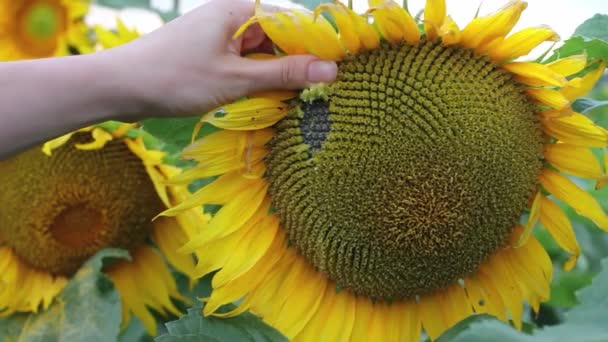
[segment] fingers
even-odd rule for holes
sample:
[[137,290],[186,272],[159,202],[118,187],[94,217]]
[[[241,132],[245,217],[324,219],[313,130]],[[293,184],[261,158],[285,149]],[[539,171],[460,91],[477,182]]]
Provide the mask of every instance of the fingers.
[[256,48],[263,43],[266,39],[266,35],[262,29],[258,24],[254,24],[247,29],[242,36],[243,38],[241,46],[241,51],[246,51],[251,50]]
[[243,59],[243,65],[247,77],[251,80],[249,92],[253,92],[271,89],[300,89],[305,88],[315,83],[324,82],[333,82],[337,76],[337,66],[335,62],[319,60],[318,57],[306,55],[295,55],[280,58],[265,60],[255,60]]

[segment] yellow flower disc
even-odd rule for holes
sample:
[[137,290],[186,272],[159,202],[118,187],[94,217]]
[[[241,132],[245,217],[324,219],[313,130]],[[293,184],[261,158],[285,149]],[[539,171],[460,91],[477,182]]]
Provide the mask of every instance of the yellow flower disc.
[[285,119],[276,125],[277,134],[270,142],[270,152],[266,160],[272,201],[291,242],[315,267],[326,274],[341,288],[375,299],[390,301],[414,297],[447,287],[469,274],[506,242],[538,186],[537,177],[542,167],[543,137],[535,106],[524,93],[525,88],[486,57],[478,57],[468,49],[422,41],[417,44],[382,45],[374,50],[340,61],[338,81],[327,87],[327,101],[321,98],[310,102],[300,100]]
[[19,9],[16,14],[16,21],[20,24],[16,27],[15,38],[15,42],[21,50],[32,56],[47,56],[52,55],[57,43],[56,41],[59,34],[66,30],[68,19],[65,6],[59,1],[27,1]]
[[3,205],[0,209],[0,232],[5,242],[20,258],[31,266],[58,275],[72,275],[84,261],[101,249],[108,247],[131,249],[142,244],[151,231],[153,217],[164,208],[140,158],[131,152],[124,142],[117,140],[110,141],[102,149],[87,151],[77,150],[73,144],[89,142],[91,138],[89,133],[76,133],[69,143],[54,150],[51,157],[44,155],[39,148],[34,148],[8,160],[0,161],[0,201]]

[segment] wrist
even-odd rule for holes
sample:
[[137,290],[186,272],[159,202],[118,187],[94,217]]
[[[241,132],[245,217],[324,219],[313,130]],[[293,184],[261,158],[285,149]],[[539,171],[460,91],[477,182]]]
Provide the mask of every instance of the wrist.
[[150,108],[148,97],[142,85],[146,85],[146,80],[138,75],[138,66],[132,64],[128,59],[124,58],[118,49],[112,49],[85,56],[88,72],[90,78],[87,84],[92,84],[96,95],[94,99],[97,103],[93,106],[103,109],[99,111],[100,117],[96,118],[99,121],[115,120],[126,121],[135,121],[141,119],[143,115]]

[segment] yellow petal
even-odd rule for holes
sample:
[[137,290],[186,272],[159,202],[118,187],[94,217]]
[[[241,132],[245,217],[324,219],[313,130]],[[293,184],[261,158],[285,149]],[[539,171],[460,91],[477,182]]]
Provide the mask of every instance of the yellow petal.
[[264,316],[264,320],[272,326],[276,326],[275,322],[282,314],[286,314],[283,308],[292,297],[299,296],[303,296],[303,294],[296,291],[302,283],[310,280],[316,274],[304,258],[298,256],[290,268],[286,272],[285,276],[281,283],[277,288],[274,294],[274,299],[266,304],[266,308],[267,312]]
[[587,74],[582,77],[570,81],[577,85],[575,86],[567,86],[561,90],[564,97],[571,101],[588,93],[595,85],[603,74],[605,69],[606,65],[605,61],[601,61],[596,69],[587,73]]
[[[538,314],[540,307],[540,302],[548,300],[549,292],[548,286],[551,280],[552,265],[549,260],[549,273],[545,273],[545,263],[544,259],[550,259],[543,248],[536,242],[540,249],[536,249],[532,250],[525,247],[511,250],[509,255],[504,259],[510,261],[512,273],[516,280],[523,297],[529,304],[535,314]],[[520,264],[522,260],[536,260],[537,256],[543,259],[542,264],[527,265],[528,269],[520,267],[517,260],[515,260],[518,255]],[[536,241],[533,237],[528,241]],[[542,284],[541,288],[537,284]]]
[[258,147],[262,147],[266,145],[274,135],[273,129],[262,129],[253,131],[234,131],[224,130],[215,132],[197,140],[193,143],[185,148],[182,153],[183,158],[196,160],[205,163],[211,157],[221,156],[227,153],[234,154],[243,154],[247,148]]
[[201,118],[201,122],[208,122],[213,125],[220,128],[234,130],[256,130],[272,126],[286,115],[288,111],[288,105],[282,102],[267,98],[253,98],[239,101],[219,108],[206,114]]
[[226,284],[213,290],[204,309],[204,314],[208,315],[214,312],[221,306],[225,304],[231,303],[241,298],[251,291],[255,289],[261,282],[265,280],[269,273],[287,250],[287,243],[285,235],[282,231],[279,231],[272,244],[264,255],[252,268],[242,275],[232,279]]
[[225,265],[231,255],[224,252],[227,250],[234,250],[238,243],[251,227],[245,227],[245,229],[241,229],[221,238],[215,240],[211,244],[204,240],[197,240],[196,236],[177,251],[181,253],[187,253],[198,252],[197,264],[194,271],[194,276],[200,278],[207,274],[220,269]]
[[223,267],[214,277],[211,284],[215,288],[223,286],[231,280],[240,276],[252,268],[266,253],[275,239],[279,226],[279,221],[277,216],[266,216],[256,223],[254,227],[248,232],[242,238],[226,263]]
[[340,60],[345,54],[337,34],[329,22],[321,17],[315,19],[313,15],[295,10],[287,12],[272,13],[268,14],[263,13],[259,0],[256,0],[255,15],[238,29],[233,37],[238,37],[251,25],[258,22],[269,38],[287,54],[314,54],[321,58],[336,61]]
[[162,314],[169,312],[175,315],[179,316],[181,313],[175,306],[171,300],[170,295],[170,287],[176,286],[167,286],[167,281],[173,282],[174,280],[165,263],[152,247],[144,246],[139,248],[133,255],[133,267],[132,271],[135,276],[136,285],[147,306]]
[[166,154],[166,153],[162,151],[152,150],[147,150],[144,143],[142,138],[138,138],[134,140],[125,138],[123,141],[131,151],[140,158],[145,165],[150,166],[154,166],[163,164],[163,160]]
[[572,109],[571,107],[567,107],[560,110],[549,109],[541,110],[540,113],[541,117],[545,119],[556,119],[572,115],[575,113]]
[[107,142],[111,141],[113,138],[112,134],[103,129],[98,128],[94,128],[91,133],[93,141],[89,143],[81,143],[73,145],[78,149],[83,150],[97,150],[103,148]]
[[570,103],[568,99],[563,96],[561,92],[556,90],[543,88],[528,88],[526,91],[528,95],[529,95],[535,99],[537,104],[543,106],[547,106],[554,109],[559,110],[566,108]]
[[586,191],[580,188],[570,180],[564,176],[554,171],[545,168],[539,177],[542,186],[553,195],[570,206],[580,215],[587,217],[603,230],[608,230],[608,218],[598,202]]
[[412,45],[417,44],[420,40],[420,34],[416,23],[412,16],[404,9],[392,0],[380,1],[369,0],[370,9],[367,11],[372,13],[374,18],[374,22],[379,31],[386,40],[392,43],[397,43],[404,41]]
[[480,46],[475,49],[476,54],[482,56],[489,55],[487,54],[491,51],[503,41],[504,41],[504,37],[498,37]]
[[216,204],[221,205],[226,203],[238,193],[244,191],[252,184],[253,180],[251,180],[241,177],[238,172],[229,172],[219,177],[214,181],[198,190],[186,199],[182,201],[178,205],[171,208],[160,214],[163,216],[174,216],[186,210],[207,204]]
[[352,11],[353,21],[355,22],[357,33],[362,45],[363,49],[368,50],[374,49],[378,47],[380,43],[380,38],[376,30],[373,26],[369,24],[366,16],[360,16],[353,12]]
[[521,30],[506,38],[491,51],[489,53],[491,59],[495,61],[501,61],[513,59],[528,54],[541,43],[547,41],[559,41],[559,37],[552,29],[545,27],[539,27],[537,28],[529,28]]
[[256,0],[255,7],[255,12],[254,16],[245,22],[234,34],[232,38],[236,38],[243,34],[249,26],[258,23],[269,38],[282,50],[287,54],[305,54],[307,52],[302,40],[292,38],[300,35],[300,31],[293,20],[293,13],[289,12],[283,12],[267,14],[263,12],[260,0]]
[[[511,248],[509,255],[505,260],[510,262],[512,272],[513,272],[521,287],[531,291],[544,300],[548,300],[550,291],[549,285],[550,281],[549,275],[544,275],[543,268],[539,265],[543,262],[549,262],[550,267],[552,267],[550,259],[542,247],[542,252],[537,255],[528,246],[536,242],[533,236],[527,240],[525,245],[518,248]],[[529,261],[534,259],[534,263]]]
[[466,297],[465,290],[457,283],[456,283],[443,290],[442,302],[444,303],[444,312],[446,321],[448,328],[467,317],[473,314],[472,306],[471,306]]
[[154,242],[158,247],[166,259],[178,270],[191,278],[193,278],[195,267],[195,262],[192,255],[187,254],[177,253],[177,250],[187,242],[187,236],[184,234],[176,220],[171,218],[162,218],[155,221],[152,236]]
[[[288,303],[279,311],[277,317],[273,320],[267,320],[271,325],[278,328],[284,335],[290,339],[300,340],[307,340],[303,337],[311,332],[315,334],[319,332],[318,323],[326,323],[327,313],[323,313],[331,310],[330,299],[322,295],[326,290],[328,284],[327,279],[323,274],[308,266],[306,271],[296,283],[293,290],[296,295],[291,296]],[[345,313],[343,312],[338,313],[339,316]]]
[[551,281],[553,276],[553,264],[551,259],[544,247],[537,239],[533,237],[528,242],[519,252],[523,252],[523,258],[527,260],[537,260],[536,264],[540,267],[544,277],[549,285]]
[[571,115],[555,118],[541,116],[541,122],[543,129],[547,134],[556,138],[560,141],[572,145],[588,147],[606,147],[608,144],[608,135],[592,121],[584,115],[577,113]]
[[[602,189],[608,182],[608,178],[606,177],[601,178],[596,184],[595,189],[597,190]],[[603,151],[604,157],[603,155],[604,163],[604,169],[605,171],[608,167],[608,154],[607,154],[604,152]]]
[[180,174],[172,177],[170,183],[175,184],[187,184],[198,179],[202,179],[223,174],[237,170],[251,170],[257,163],[261,162],[268,152],[266,148],[249,148],[244,155],[238,154],[226,154],[207,158],[205,163],[200,164],[193,168],[187,169]]
[[579,177],[598,180],[604,176],[600,163],[589,148],[566,144],[559,143],[557,144],[546,144],[544,150],[544,156],[550,163],[561,171]]
[[143,299],[136,286],[135,275],[131,273],[133,268],[128,266],[129,261],[120,261],[109,270],[106,273],[112,281],[116,289],[120,296],[121,302],[123,308],[123,317],[129,314],[124,312],[124,311],[133,312],[142,323],[149,334],[155,336],[157,331],[156,320],[148,310],[145,305]]
[[563,86],[567,84],[566,78],[562,75],[552,70],[548,66],[532,62],[513,62],[502,65],[502,68],[516,75],[515,79],[525,84],[537,86]]
[[547,67],[556,72],[564,76],[569,76],[577,73],[583,70],[587,63],[587,57],[584,53],[580,55],[574,55],[559,59],[553,62],[546,64]]
[[424,13],[424,26],[426,34],[427,40],[431,41],[438,37],[438,32],[443,25],[446,18],[446,5],[445,0],[427,0],[426,3]]
[[540,215],[540,222],[549,232],[557,244],[568,253],[573,255],[569,261],[564,266],[566,271],[570,270],[575,264],[577,259],[581,252],[580,247],[578,243],[569,219],[557,204],[548,198],[544,196],[541,198],[542,203],[541,205],[542,209]]
[[298,256],[294,248],[289,248],[285,253],[282,258],[269,273],[264,281],[260,283],[248,298],[251,302],[252,310],[257,313],[262,317],[265,317],[271,314],[274,307],[272,304],[276,299],[276,294],[283,282],[287,277],[289,269],[291,269],[299,256]]
[[486,313],[495,316],[501,320],[506,321],[506,314],[504,306],[500,297],[494,288],[488,284],[484,284],[479,280],[477,275],[472,275],[465,278],[465,287],[467,290],[467,296],[476,313]]
[[[339,1],[334,3],[324,4],[319,5],[315,10],[315,16],[318,16],[322,11],[326,11],[333,17],[339,32],[340,39],[348,51],[352,54],[356,55],[364,47],[363,40],[363,34],[378,40],[377,35],[373,29],[373,27],[366,22],[364,18],[359,16],[345,5]],[[366,45],[365,48],[370,49]]]
[[505,7],[494,14],[482,17],[478,17],[474,19],[463,29],[461,42],[464,47],[475,49],[497,38],[501,38],[506,36],[516,24],[522,12],[528,6],[525,2],[517,0],[518,1],[512,1]]
[[531,205],[529,216],[526,225],[523,229],[514,246],[516,248],[520,247],[526,243],[530,236],[539,218],[541,207],[541,194],[539,190],[535,196],[532,202],[532,207]]
[[248,131],[240,131],[220,130],[198,139],[183,149],[182,157],[186,159],[201,160],[206,160],[208,157],[213,156],[222,155],[228,153],[235,153],[232,151],[237,150],[237,146],[244,146]]
[[388,309],[388,305],[384,302],[375,302],[373,305],[373,309],[372,316],[368,324],[367,331],[367,341],[388,341],[388,331],[392,327],[387,327],[387,323],[389,323],[388,316],[389,312]]
[[359,341],[364,342],[369,341],[368,337],[368,325],[372,318],[373,314],[374,308],[373,304],[370,299],[364,296],[356,296],[355,305],[355,311],[354,324],[352,329],[351,338],[352,342],[357,342]]
[[448,327],[446,320],[442,299],[441,300],[442,294],[441,290],[434,293],[425,295],[420,299],[419,306],[420,318],[424,329],[431,339],[434,340],[442,334]]
[[402,341],[420,341],[421,327],[418,306],[414,299],[409,301],[401,300],[390,304],[388,315],[394,322],[389,333],[394,331],[394,335],[389,336],[389,340]]
[[439,35],[442,39],[442,43],[445,45],[452,45],[460,43],[462,38],[462,34],[458,26],[450,16],[447,16],[443,24],[439,30]]
[[294,15],[299,22],[299,26],[304,38],[303,40],[308,52],[321,58],[327,60],[340,61],[345,55],[345,51],[340,41],[337,33],[326,19],[321,16],[315,18],[307,13],[303,13],[298,11],[293,11]]
[[46,155],[51,156],[53,150],[58,148],[66,143],[70,140],[74,133],[72,132],[59,137],[44,143],[42,150]]
[[331,283],[325,287],[325,291],[321,293],[317,292],[316,296],[321,299],[321,303],[309,322],[299,334],[295,337],[294,341],[314,341],[318,340],[335,341],[349,341],[355,317],[355,299],[352,295],[340,292],[336,293],[335,284]]
[[517,329],[522,329],[523,303],[522,305],[523,297],[518,284],[513,275],[509,264],[505,262],[504,252],[492,256],[489,261],[485,263],[479,271],[479,277],[484,284],[488,284],[496,289],[504,304],[510,313],[513,323]]
[[248,226],[256,223],[249,220],[253,217],[255,219],[267,215],[270,205],[269,198],[266,198],[268,185],[265,181],[259,181],[251,185],[251,189],[238,194],[218,211],[200,235],[193,239],[184,247],[184,251],[189,248],[197,241],[204,241],[208,242],[225,236],[247,225]]

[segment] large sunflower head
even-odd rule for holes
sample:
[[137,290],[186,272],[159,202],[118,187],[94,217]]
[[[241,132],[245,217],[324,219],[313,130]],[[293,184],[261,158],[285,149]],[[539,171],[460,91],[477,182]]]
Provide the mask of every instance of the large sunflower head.
[[40,58],[65,55],[69,54],[69,46],[87,50],[90,44],[86,35],[87,29],[83,21],[89,5],[89,0],[0,0],[0,60],[14,60]]
[[[241,299],[236,313],[249,309],[291,338],[302,340],[418,340],[422,327],[432,339],[459,320],[474,313],[487,313],[521,326],[524,300],[537,312],[540,301],[548,300],[552,269],[551,259],[530,232],[539,222],[571,256],[564,267],[571,269],[581,251],[561,205],[566,204],[608,231],[608,218],[594,198],[570,179],[570,175],[604,182],[605,174],[590,148],[607,146],[607,132],[571,109],[570,102],[590,89],[604,71],[604,61],[587,62],[585,55],[567,57],[548,64],[519,60],[542,42],[559,39],[549,27],[529,28],[510,33],[527,4],[515,0],[494,14],[476,18],[461,30],[447,14],[444,0],[427,0],[422,26],[394,1],[371,0],[368,12],[362,17],[338,2],[319,6],[313,14],[299,11],[266,14],[258,3],[255,15],[236,34],[240,34],[250,25],[257,22],[284,54],[312,54],[338,62],[338,78],[333,84],[314,86],[298,94],[282,91],[254,95],[206,114],[201,121],[224,129],[200,139],[184,151],[184,156],[199,161],[198,166],[172,179],[176,183],[187,183],[195,179],[220,176],[186,201],[166,212],[168,216],[202,204],[221,205],[207,226],[182,249],[202,252],[198,267],[202,275],[217,270],[204,314],[213,314],[221,305]],[[320,14],[332,16],[334,26]],[[579,77],[585,68],[593,70]]]
[[122,125],[110,133],[106,129],[89,127],[45,143],[42,151],[37,147],[0,162],[0,201],[3,205],[0,212],[0,315],[6,316],[16,312],[34,312],[47,307],[67,282],[86,260],[104,248],[122,248],[130,251],[132,259],[111,263],[105,270],[119,292],[123,308],[123,325],[128,323],[132,312],[140,319],[151,334],[156,332],[156,322],[151,312],[180,314],[171,299],[186,300],[179,292],[165,258],[173,267],[194,279],[194,257],[175,253],[205,220],[201,210],[191,210],[171,218],[152,219],[161,211],[184,199],[188,192],[184,187],[166,186],[167,178],[178,173],[177,169],[163,163],[164,152],[146,149],[141,138],[132,138],[122,134],[138,133],[128,125]]

